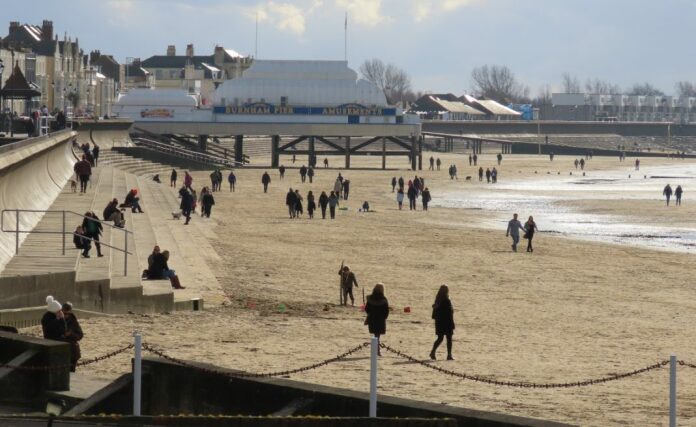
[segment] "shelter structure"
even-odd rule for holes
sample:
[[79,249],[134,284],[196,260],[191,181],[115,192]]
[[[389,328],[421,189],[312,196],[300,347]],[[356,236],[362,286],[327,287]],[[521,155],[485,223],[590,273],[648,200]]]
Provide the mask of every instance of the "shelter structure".
[[[37,91],[34,86],[30,85],[27,81],[18,64],[16,64],[10,76],[7,80],[4,86],[0,91],[0,106],[4,100],[8,99],[11,100],[11,111],[14,111],[14,100],[22,100],[29,101],[33,98],[41,96],[41,92]],[[10,132],[13,137],[13,126],[10,126]],[[30,104],[27,101],[25,105]]]

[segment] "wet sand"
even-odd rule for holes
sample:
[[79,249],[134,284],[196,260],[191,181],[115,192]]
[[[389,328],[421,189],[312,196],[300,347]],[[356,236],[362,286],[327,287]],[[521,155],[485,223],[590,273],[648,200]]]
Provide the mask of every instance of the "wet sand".
[[[352,182],[348,211],[339,211],[336,220],[289,220],[284,202],[288,187],[299,187],[302,193],[332,189],[337,170],[318,170],[314,184],[300,184],[297,169],[289,169],[283,182],[273,170],[270,193],[261,193],[260,170],[239,170],[237,193],[217,193],[212,219],[204,220],[216,231],[211,246],[225,262],[211,266],[232,303],[198,312],[181,312],[154,316],[134,315],[84,320],[83,357],[90,358],[129,342],[132,329],[143,330],[144,340],[160,346],[173,356],[249,371],[285,370],[329,358],[368,339],[361,309],[338,307],[338,268],[343,260],[354,270],[361,287],[356,290],[357,304],[378,280],[383,282],[392,308],[383,342],[425,360],[435,337],[430,307],[439,284],[448,283],[455,312],[455,362],[434,362],[453,370],[510,381],[568,382],[638,369],[674,354],[696,363],[696,332],[692,326],[696,307],[693,296],[693,255],[563,238],[545,232],[537,235],[534,254],[512,253],[504,229],[480,228],[479,222],[497,214],[483,210],[434,207],[427,212],[398,211],[389,182],[393,176],[413,177],[412,171],[340,171]],[[621,381],[579,389],[539,390],[502,388],[454,379],[386,354],[380,361],[380,393],[470,408],[594,426],[621,425],[665,425],[668,407],[668,369],[662,369]],[[497,192],[497,187],[463,180],[466,175],[476,175],[463,156],[444,155],[442,172],[422,171],[434,200],[453,192]],[[571,158],[559,156],[551,164],[546,157],[506,156],[500,169],[499,183],[548,178],[550,185],[573,168]],[[293,376],[293,379],[367,391],[369,362],[367,351],[344,362]],[[654,207],[646,199],[603,204],[613,215],[634,215],[637,210],[642,219],[691,226],[696,209],[686,196],[680,211],[663,211],[658,185]],[[696,425],[696,370],[679,368],[679,425]],[[87,367],[83,371],[110,378],[129,369],[128,356],[124,355]],[[631,159],[623,165],[615,159],[594,158],[587,166],[587,174],[601,175],[632,166]],[[457,162],[460,180],[449,180],[446,170],[450,162]],[[598,202],[577,200],[572,208],[593,210]],[[643,167],[684,161],[643,159]],[[363,200],[369,200],[376,213],[356,212]],[[353,159],[355,165],[379,165],[378,158]],[[208,183],[207,174],[195,174],[194,188]],[[494,165],[494,155],[483,155],[480,161],[485,167]],[[391,160],[388,166],[406,166],[405,159]],[[534,215],[540,226],[545,218]],[[438,358],[446,356],[442,345]]]

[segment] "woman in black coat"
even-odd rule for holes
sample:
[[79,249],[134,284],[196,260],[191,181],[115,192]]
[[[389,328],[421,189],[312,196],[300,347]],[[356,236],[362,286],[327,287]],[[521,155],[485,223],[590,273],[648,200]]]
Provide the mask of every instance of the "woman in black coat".
[[325,219],[326,215],[326,211],[329,201],[329,199],[327,195],[323,190],[319,198],[319,204],[321,208],[322,214],[322,219]]
[[528,239],[527,252],[533,252],[532,240],[537,229],[536,223],[534,221],[531,215],[528,220],[524,226],[525,232],[524,239]]
[[[365,308],[367,315],[365,322],[368,327],[369,332],[377,338],[379,343],[380,336],[386,334],[386,320],[389,315],[389,308],[388,301],[384,295],[384,285],[381,283],[377,283],[374,288],[372,294],[367,297]],[[381,352],[378,346],[378,354],[381,355]]]
[[447,360],[454,360],[452,356],[452,337],[455,327],[453,316],[453,308],[449,296],[449,291],[447,285],[442,285],[439,289],[434,302],[433,307],[432,317],[435,321],[435,328],[437,337],[430,354],[431,360],[436,360],[436,351],[445,336],[447,339]]
[[80,325],[75,315],[72,310],[72,304],[68,302],[63,304],[62,309],[64,316],[66,327],[64,338],[64,340],[69,343],[71,351],[71,372],[75,372],[78,360],[81,358],[81,351],[79,343],[82,339],[84,335]]

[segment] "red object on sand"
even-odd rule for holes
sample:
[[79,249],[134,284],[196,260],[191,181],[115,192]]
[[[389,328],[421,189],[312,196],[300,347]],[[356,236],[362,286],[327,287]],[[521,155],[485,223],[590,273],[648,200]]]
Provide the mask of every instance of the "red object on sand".
[[411,312],[411,308],[412,307],[408,306],[404,308],[404,312],[406,313],[410,313]]

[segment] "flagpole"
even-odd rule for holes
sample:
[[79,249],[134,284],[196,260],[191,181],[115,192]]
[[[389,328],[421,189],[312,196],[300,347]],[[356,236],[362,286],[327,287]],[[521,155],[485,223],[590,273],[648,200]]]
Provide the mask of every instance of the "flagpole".
[[254,59],[258,59],[258,10],[256,13],[256,18],[255,37],[255,54]]
[[347,33],[348,19],[348,15],[347,10],[345,14],[344,33],[344,61],[348,62],[347,61]]

